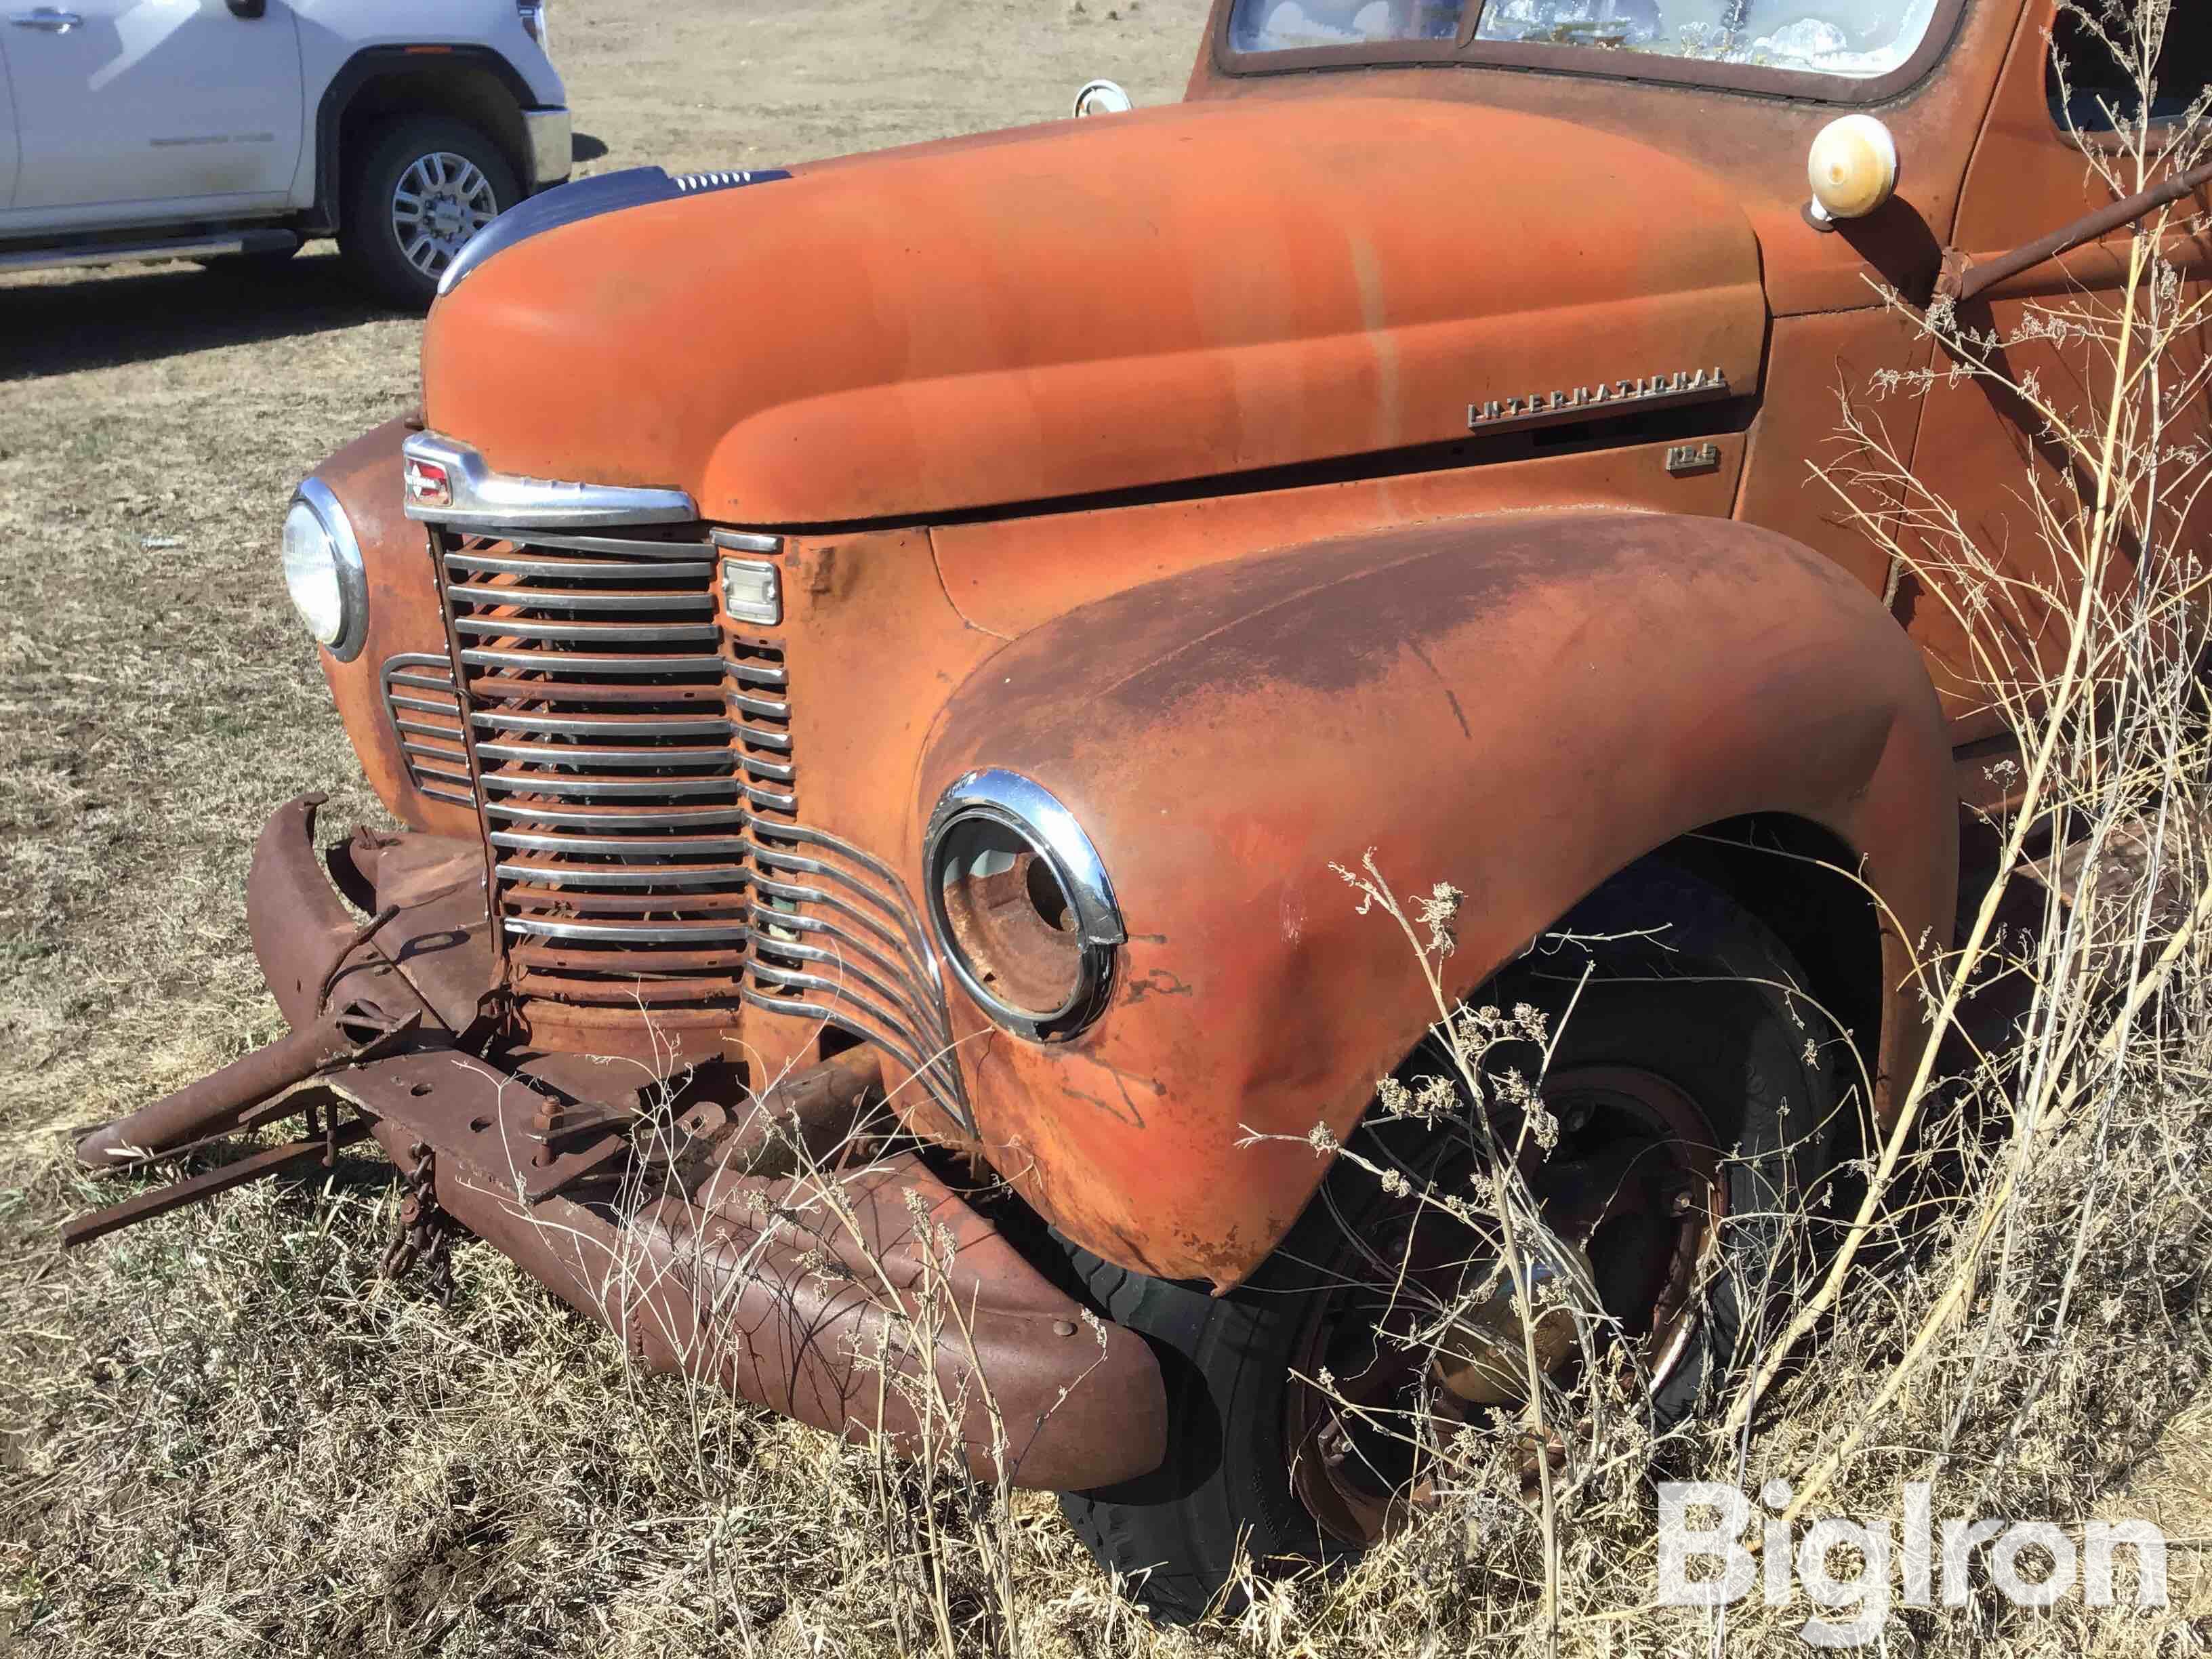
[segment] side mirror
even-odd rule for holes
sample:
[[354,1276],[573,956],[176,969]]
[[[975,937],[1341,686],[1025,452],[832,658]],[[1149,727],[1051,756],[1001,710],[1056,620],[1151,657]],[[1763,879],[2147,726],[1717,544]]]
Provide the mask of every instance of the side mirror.
[[1817,229],[1832,230],[1837,221],[1865,217],[1884,205],[1894,193],[1899,173],[1899,153],[1893,136],[1881,121],[1866,114],[1854,114],[1835,120],[1815,137],[1808,157],[1808,177],[1813,196],[1806,216]]
[[1077,118],[1129,112],[1133,106],[1133,101],[1124,88],[1110,79],[1093,79],[1082,88],[1076,96],[1073,113]]

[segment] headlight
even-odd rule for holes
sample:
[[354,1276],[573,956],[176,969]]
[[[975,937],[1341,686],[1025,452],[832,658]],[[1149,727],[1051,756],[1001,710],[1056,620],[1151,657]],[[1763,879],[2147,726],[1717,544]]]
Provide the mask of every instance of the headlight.
[[1102,1009],[1111,979],[1115,949],[1127,937],[1109,882],[1092,843],[1066,809],[1042,787],[1012,772],[993,769],[965,774],[945,792],[932,814],[924,851],[927,898],[936,940],[962,987],[995,1021],[1034,1041],[1061,1040],[1084,1029]]
[[341,661],[351,661],[361,651],[365,637],[368,605],[367,581],[359,547],[347,515],[333,493],[318,479],[310,477],[298,486],[283,526],[283,560],[286,583],[293,602],[314,638]]

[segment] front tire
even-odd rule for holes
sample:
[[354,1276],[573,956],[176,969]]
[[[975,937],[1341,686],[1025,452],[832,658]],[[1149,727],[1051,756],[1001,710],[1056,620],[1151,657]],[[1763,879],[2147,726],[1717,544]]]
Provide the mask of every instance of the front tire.
[[[1832,1044],[1808,1042],[1808,1013],[1771,986],[1805,982],[1780,941],[1715,888],[1668,866],[1647,862],[1608,882],[1560,924],[1560,932],[1604,940],[1533,955],[1503,973],[1475,1001],[1542,1009],[1558,1034],[1544,1097],[1561,1120],[1585,1126],[1551,1154],[1566,1192],[1582,1194],[1565,1171],[1596,1168],[1616,1193],[1659,1180],[1634,1214],[1608,1196],[1586,1240],[1606,1309],[1663,1362],[1649,1399],[1653,1427],[1662,1431],[1692,1414],[1747,1344],[1744,1333],[1771,1306],[1773,1271],[1788,1252],[1786,1215],[1829,1166],[1838,1088]],[[1294,1376],[1328,1364],[1339,1381],[1382,1367],[1376,1321],[1396,1318],[1382,1297],[1346,1293],[1404,1205],[1351,1159],[1340,1159],[1291,1234],[1246,1285],[1227,1297],[1127,1272],[1068,1243],[1071,1264],[1109,1317],[1146,1334],[1160,1356],[1169,1392],[1170,1450],[1159,1471],[1110,1490],[1063,1495],[1063,1511],[1094,1553],[1159,1619],[1188,1622],[1230,1593],[1240,1543],[1261,1571],[1352,1560],[1403,1517],[1418,1472],[1401,1459],[1400,1438],[1374,1435]],[[1405,1120],[1364,1124],[1353,1141],[1374,1162],[1438,1176],[1443,1133]],[[1638,1265],[1682,1255],[1694,1224],[1717,1270],[1695,1291],[1639,1276]],[[1540,1070],[1534,1043],[1510,1041],[1484,1066]],[[1407,1062],[1408,1080],[1446,1070],[1432,1048]],[[1704,1117],[1703,1131],[1677,1130],[1686,1103]],[[1574,1001],[1586,961],[1595,969]]]
[[381,298],[406,310],[426,310],[446,267],[471,236],[522,198],[514,171],[495,143],[476,127],[446,117],[410,114],[370,131],[349,173],[343,194],[339,239],[341,252],[357,280]]

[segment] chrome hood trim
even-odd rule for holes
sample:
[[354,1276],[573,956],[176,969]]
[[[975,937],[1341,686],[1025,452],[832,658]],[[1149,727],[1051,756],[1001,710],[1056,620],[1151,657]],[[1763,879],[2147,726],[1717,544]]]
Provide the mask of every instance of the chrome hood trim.
[[639,167],[598,175],[562,185],[522,201],[494,219],[459,249],[440,277],[437,292],[441,297],[451,292],[473,269],[507,248],[539,234],[594,216],[690,195],[787,179],[790,173],[781,169],[702,172],[672,176],[659,167]]
[[412,520],[470,530],[532,529],[585,529],[601,526],[688,522],[699,517],[693,498],[682,489],[613,485],[533,478],[493,471],[473,447],[431,431],[411,434],[402,445],[403,471],[410,462],[423,462],[444,470],[451,498],[444,504],[418,503],[402,479],[405,515]]

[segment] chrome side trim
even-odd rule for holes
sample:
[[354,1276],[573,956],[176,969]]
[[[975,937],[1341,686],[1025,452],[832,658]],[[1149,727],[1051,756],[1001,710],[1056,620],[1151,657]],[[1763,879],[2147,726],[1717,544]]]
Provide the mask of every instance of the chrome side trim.
[[[762,939],[772,955],[838,971],[890,1006],[896,1017],[892,1023],[905,1030],[922,1030],[927,1015],[910,1001],[903,975],[878,955],[820,922],[786,915],[756,904],[750,911],[752,937]],[[831,932],[845,948],[821,945],[774,935],[776,927],[793,933],[800,927]],[[760,963],[754,970],[763,977],[793,976],[808,971]],[[846,950],[871,962],[878,971],[871,973],[848,958]]]
[[386,715],[398,739],[409,779],[420,794],[471,809],[477,804],[468,768],[460,702],[453,686],[450,660],[443,653],[398,653],[386,658],[380,667],[380,682]]
[[[419,502],[402,482],[406,517],[465,530],[532,529],[582,529],[600,526],[687,522],[699,516],[691,497],[681,489],[612,485],[532,478],[494,471],[471,447],[434,432],[411,434],[403,444],[403,466],[417,462],[443,470],[449,498],[443,503]],[[467,256],[465,247],[448,271]],[[696,555],[696,545],[678,550]]]
[[728,704],[732,708],[759,717],[781,720],[789,718],[790,708],[788,702],[763,698],[732,691],[726,694]]
[[937,959],[921,916],[902,880],[887,863],[840,837],[803,824],[756,820],[747,836],[757,897],[751,907],[753,957],[741,995],[750,1006],[821,1020],[880,1048],[905,1068],[931,1102],[968,1136],[976,1133],[953,1045]]
[[[792,764],[770,761],[760,757],[748,754],[741,757],[741,763],[745,770],[757,778],[776,783],[789,784],[795,781],[796,769]],[[788,748],[787,738],[782,747]]]
[[774,750],[788,751],[792,745],[789,734],[764,728],[739,724],[734,727],[735,736],[745,744]]
[[955,1092],[958,1075],[949,1046],[924,1056],[908,1044],[904,1029],[896,1021],[836,981],[776,968],[756,960],[750,971],[765,982],[794,990],[819,992],[850,1006],[851,1012],[825,1001],[800,1000],[767,994],[746,984],[738,991],[743,1002],[771,1012],[813,1018],[876,1045],[901,1064],[933,1103],[970,1137],[977,1133],[963,1092]]
[[[899,930],[896,939],[881,924],[867,921],[864,913],[846,903],[831,902],[831,907],[862,922],[887,944],[896,945],[901,942],[917,962],[927,964],[932,988],[941,988],[927,938],[910,906],[906,902],[902,883],[896,889],[896,897],[876,890],[852,872],[828,861],[787,852],[757,839],[752,845],[757,868],[811,876],[823,882],[835,883],[881,911]],[[798,884],[782,884],[765,876],[755,878],[760,890],[801,902],[830,902]],[[781,823],[763,826],[763,834],[805,840],[803,826]]]

